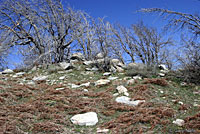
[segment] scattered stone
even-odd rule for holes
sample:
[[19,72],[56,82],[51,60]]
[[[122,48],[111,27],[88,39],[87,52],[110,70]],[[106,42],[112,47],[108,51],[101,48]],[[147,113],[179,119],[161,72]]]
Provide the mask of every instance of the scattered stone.
[[35,82],[31,81],[30,81],[26,84],[31,85],[35,85]]
[[7,69],[3,71],[2,74],[10,74],[14,73],[13,70],[9,69]]
[[127,96],[129,96],[128,91],[123,85],[121,85],[116,88],[119,94],[123,94]]
[[60,80],[64,80],[66,76],[62,76],[58,79]]
[[20,72],[18,73],[14,74],[20,76],[21,76],[25,74],[25,72]]
[[72,84],[71,83],[71,88],[80,88],[80,85]]
[[133,78],[130,77],[124,77],[123,80],[129,80]]
[[35,66],[30,70],[33,72],[37,70],[37,67]]
[[102,79],[99,80],[95,82],[95,86],[99,86],[106,85],[110,83],[110,80]]
[[185,122],[185,121],[181,119],[177,119],[171,123],[175,124],[179,126],[183,126]]
[[131,79],[127,81],[127,85],[133,85],[135,83],[135,79]]
[[163,73],[158,73],[159,76],[164,77],[166,75]]
[[158,67],[162,70],[169,70],[167,68],[164,64],[160,64]]
[[122,97],[117,97],[115,101],[119,103],[127,104],[128,105],[132,106],[136,106],[140,104],[141,103],[145,102],[145,100],[142,100],[130,101],[130,98],[126,96],[120,96]]
[[88,89],[83,89],[84,92],[88,92]]
[[183,105],[184,103],[180,101],[179,100],[178,104]]
[[138,80],[136,79],[141,80],[142,80],[142,77],[140,76],[133,76],[133,79]]
[[109,78],[108,76],[108,80],[114,80],[118,79],[118,77],[114,77],[110,76]]
[[88,83],[84,83],[79,86],[89,87],[90,86],[90,82],[86,82]]
[[186,86],[188,84],[184,82],[181,82],[180,85],[182,86]]
[[56,88],[56,90],[64,90],[66,88],[62,87],[60,88]]
[[73,67],[71,63],[64,62],[59,63],[59,65],[65,70],[73,69],[74,67],[74,65]]
[[105,129],[97,128],[97,133],[105,133],[109,132],[109,129]]
[[49,77],[47,76],[37,76],[39,77],[35,77],[34,76],[33,81],[42,81],[47,79]]
[[106,72],[102,75],[104,76],[108,76],[112,74],[110,72]]
[[84,61],[83,64],[87,66],[89,66],[95,62],[93,61]]
[[92,68],[87,68],[84,70],[89,71],[98,71],[98,68],[94,67]]
[[99,53],[96,55],[96,59],[103,59],[104,57],[103,53]]
[[143,70],[146,68],[146,65],[141,63],[129,63],[126,68],[129,69]]
[[119,94],[120,93],[117,93],[113,94],[113,96],[118,96]]
[[118,66],[116,66],[116,71],[120,73],[125,71],[124,70],[124,69]]
[[85,59],[82,53],[78,52],[79,53],[73,53],[70,59],[72,60],[76,60],[83,61]]
[[79,114],[78,114],[74,116],[70,119],[72,123],[78,125],[83,126],[83,125],[87,126],[91,126],[96,125],[97,121],[98,123],[98,118],[96,113],[94,112],[87,112],[89,113]]

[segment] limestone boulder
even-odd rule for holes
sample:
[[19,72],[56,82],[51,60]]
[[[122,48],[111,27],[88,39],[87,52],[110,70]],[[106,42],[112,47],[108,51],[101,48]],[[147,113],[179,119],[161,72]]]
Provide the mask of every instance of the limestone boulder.
[[110,83],[110,80],[105,79],[101,79],[95,82],[95,86],[99,86],[106,85]]
[[72,123],[77,125],[84,126],[92,126],[96,125],[97,122],[98,124],[98,118],[96,113],[94,112],[86,112],[88,113],[74,115],[71,119],[70,119]]
[[129,97],[125,96],[120,96],[122,97],[117,97],[115,101],[119,103],[127,104],[128,105],[132,106],[136,106],[140,104],[141,103],[145,102],[145,100],[139,100],[131,101],[131,99]]

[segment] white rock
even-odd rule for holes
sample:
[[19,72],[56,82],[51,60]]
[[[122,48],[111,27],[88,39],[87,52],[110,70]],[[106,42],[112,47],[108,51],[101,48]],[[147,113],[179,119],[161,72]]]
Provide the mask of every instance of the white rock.
[[62,76],[58,79],[60,80],[64,80],[65,78],[65,76]]
[[97,128],[97,133],[105,133],[109,132],[109,129],[103,129]]
[[135,79],[131,79],[127,81],[127,85],[131,85],[135,83]]
[[[125,95],[125,92],[127,94],[127,92],[128,90],[123,85],[118,86],[116,89],[117,89],[118,92],[119,94],[124,94]],[[126,96],[128,96],[126,95]]]
[[79,53],[73,53],[71,57],[71,59],[84,60],[84,57],[82,53],[78,52]]
[[71,88],[80,88],[80,85],[72,84],[71,83]]
[[110,83],[110,80],[102,79],[99,80],[95,82],[95,86],[97,86],[106,85]]
[[166,75],[163,73],[158,73],[159,76],[164,77]]
[[36,84],[32,81],[30,81],[26,84],[30,85],[34,85]]
[[60,88],[56,88],[56,90],[64,90],[66,88],[62,87]]
[[129,93],[128,92],[124,92],[125,97],[126,96],[129,96]]
[[2,74],[9,74],[14,73],[13,70],[9,69],[7,69],[3,71]]
[[96,113],[94,112],[87,112],[89,113],[79,114],[78,114],[74,116],[70,119],[73,124],[79,125],[83,126],[83,125],[87,126],[91,126],[96,125],[97,121],[98,123],[98,118]]
[[37,76],[39,77],[35,77],[34,76],[33,81],[40,81],[45,80],[49,77],[47,76]]
[[14,74],[20,76],[25,74],[25,72],[21,72]]
[[84,92],[88,92],[88,89],[83,89]]
[[86,82],[88,83],[84,83],[79,86],[89,87],[90,86],[90,82]]
[[110,76],[109,78],[108,76],[108,80],[114,80],[118,79],[118,77],[114,77]]
[[113,94],[113,96],[118,96],[119,94],[120,93],[117,93]]
[[184,120],[180,119],[175,119],[177,120],[173,121],[173,124],[175,124],[179,126],[183,126],[185,122]]
[[102,75],[104,76],[108,76],[112,74],[110,72],[106,72]]
[[184,103],[180,101],[178,103],[181,105],[185,104]]
[[133,79],[138,80],[136,79],[141,80],[142,80],[142,77],[140,76],[133,76]]
[[124,69],[118,66],[116,66],[116,71],[120,73],[125,71],[124,70]]
[[169,70],[167,68],[164,64],[160,64],[159,67],[161,70]]
[[87,66],[88,66],[94,63],[94,61],[84,61],[83,64]]
[[97,59],[103,59],[104,57],[103,53],[98,53],[96,56]]
[[59,63],[59,65],[65,70],[73,68],[73,67],[70,63],[64,62]]
[[125,96],[120,96],[122,97],[117,97],[115,101],[119,103],[127,104],[128,105],[132,106],[136,106],[143,102],[145,102],[145,100],[142,100],[130,101],[130,98]]

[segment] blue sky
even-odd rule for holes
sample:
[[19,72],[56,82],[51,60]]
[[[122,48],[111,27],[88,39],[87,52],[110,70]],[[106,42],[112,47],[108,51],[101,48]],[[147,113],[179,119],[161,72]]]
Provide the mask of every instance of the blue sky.
[[112,22],[110,23],[115,23],[117,22],[125,26],[129,26],[134,23],[136,23],[141,20],[143,20],[145,24],[156,27],[161,27],[163,22],[162,22],[160,17],[159,16],[155,14],[141,13],[135,12],[142,8],[154,8],[152,7],[163,8],[173,10],[186,13],[199,13],[200,11],[200,0],[62,0],[65,5],[69,4],[69,5],[75,9],[83,10],[93,17],[95,18],[102,17],[106,17],[106,20]]

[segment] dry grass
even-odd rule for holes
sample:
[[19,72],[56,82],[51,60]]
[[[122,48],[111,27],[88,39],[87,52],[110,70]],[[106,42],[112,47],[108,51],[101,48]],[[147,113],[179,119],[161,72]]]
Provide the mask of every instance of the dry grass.
[[[168,124],[172,124],[171,121],[181,111],[189,110],[190,109],[188,105],[180,105],[177,111],[173,106],[178,104],[169,105],[157,102],[150,102],[157,96],[154,93],[155,88],[153,84],[166,87],[169,83],[164,79],[147,79],[143,82],[135,84],[137,85],[127,87],[129,93],[132,100],[145,100],[145,102],[136,107],[126,105],[115,102],[115,98],[112,93],[116,90],[115,85],[111,84],[109,86],[103,87],[99,91],[99,88],[93,86],[89,87],[89,92],[85,92],[80,89],[70,89],[61,84],[49,85],[44,81],[40,81],[35,85],[21,85],[17,83],[17,79],[9,78],[8,81],[1,80],[1,76],[0,78],[0,134],[21,134],[28,133],[47,134],[66,133],[66,129],[71,133],[76,133],[76,126],[71,123],[69,119],[72,115],[82,113],[93,111],[97,113],[100,118],[99,123],[94,127],[91,128],[95,130],[90,133],[95,133],[96,127],[106,128],[110,129],[111,133],[121,133],[125,134],[132,133],[136,134],[137,133],[154,132],[168,133]],[[192,116],[188,116],[184,119],[186,123],[185,128],[191,128],[198,131],[200,128],[200,113],[196,113]],[[66,87],[62,90],[54,90],[61,87]],[[88,133],[86,130],[82,133]],[[31,78],[31,75],[26,77]],[[76,84],[82,84],[77,82]]]

